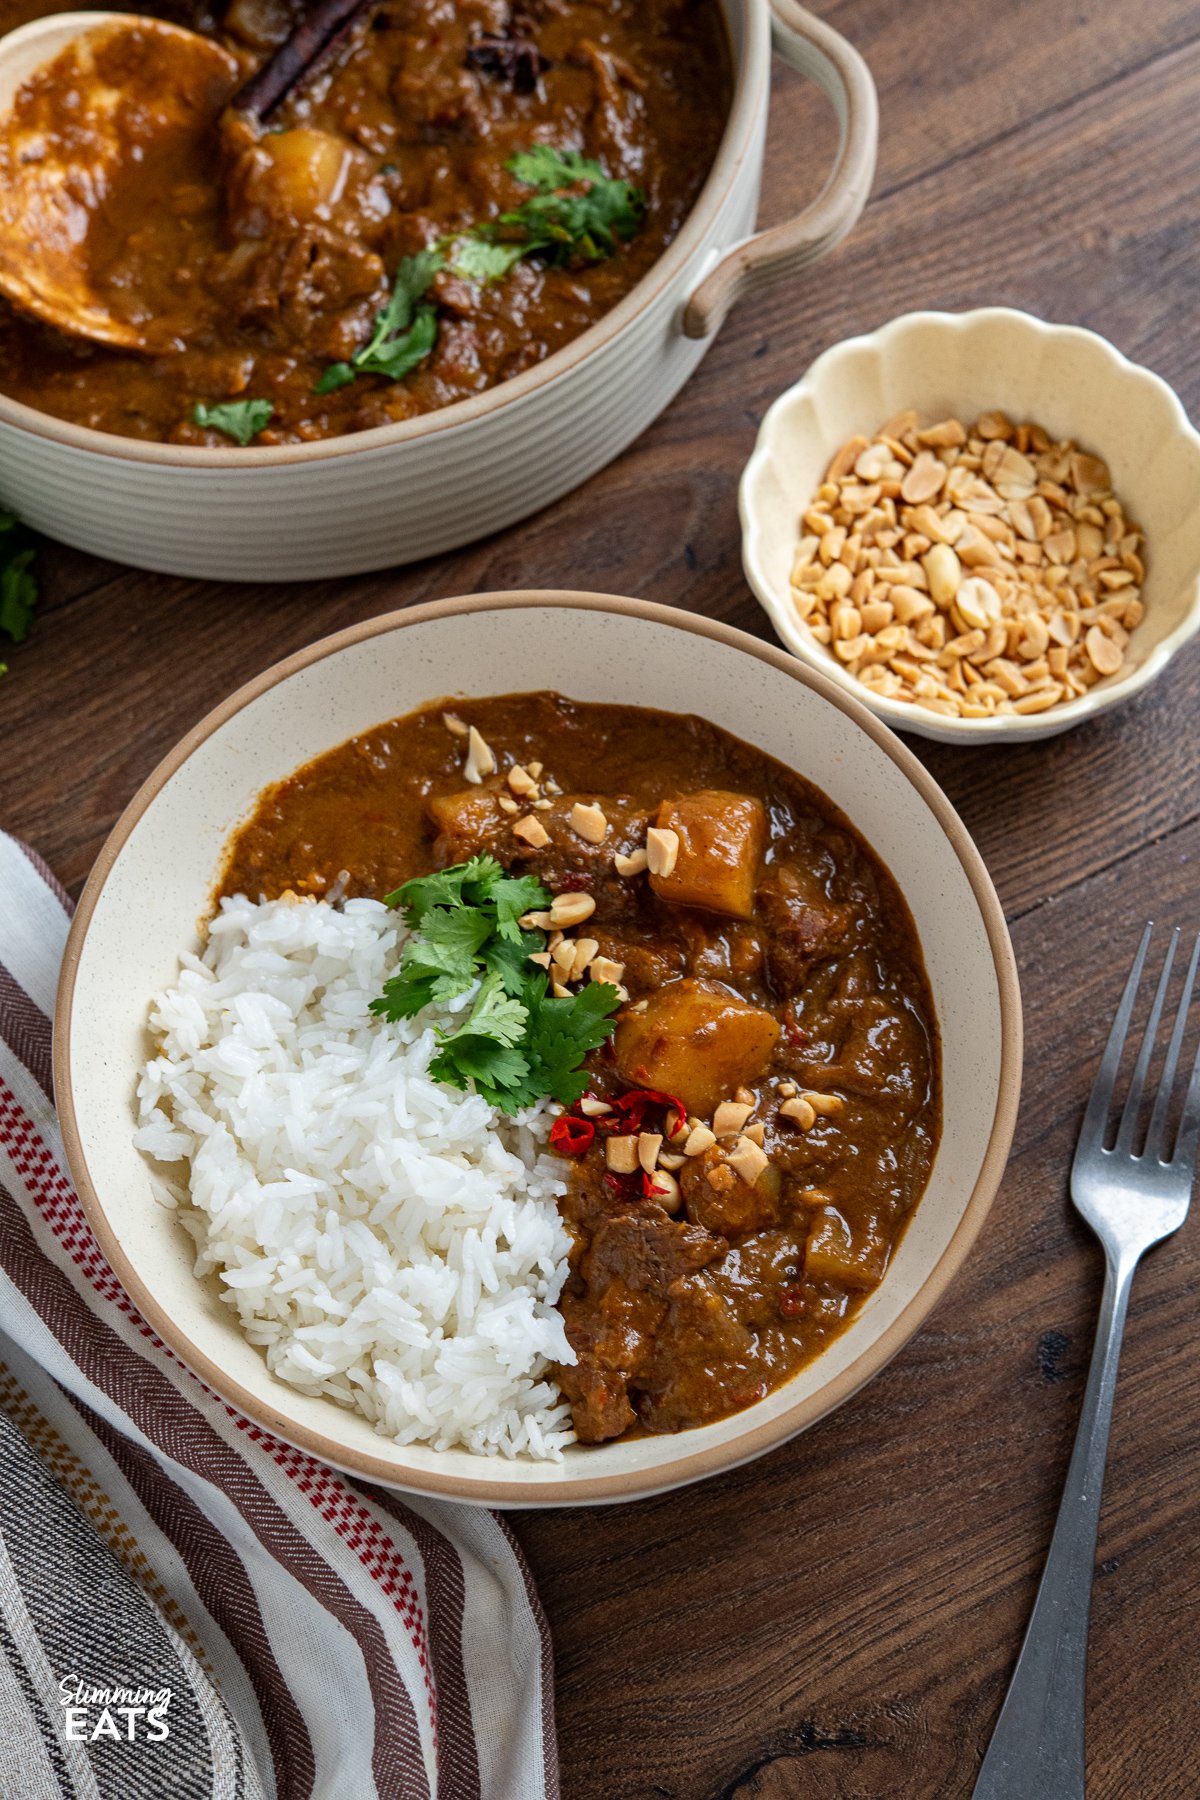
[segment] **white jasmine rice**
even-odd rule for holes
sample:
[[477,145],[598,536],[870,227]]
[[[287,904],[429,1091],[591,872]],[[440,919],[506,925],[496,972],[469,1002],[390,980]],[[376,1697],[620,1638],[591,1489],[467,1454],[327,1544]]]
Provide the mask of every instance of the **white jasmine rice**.
[[377,901],[252,903],[241,897],[221,902],[203,957],[185,956],[177,983],[154,998],[149,1021],[160,1050],[139,1081],[139,1148],[162,1163],[186,1165],[170,1191],[198,1247],[196,1274],[218,1273],[223,1296],[278,1378],[360,1411],[389,1439],[492,1453],[557,1457],[572,1437],[569,1411],[546,1372],[551,1361],[574,1362],[555,1303],[565,1281],[569,1240],[558,1213],[562,1163],[544,1151],[551,1116],[545,1102],[510,1120],[481,1100],[429,1079],[435,1025],[470,1007],[471,994],[405,1022],[385,1023],[368,1010],[394,968],[405,933],[402,922]]

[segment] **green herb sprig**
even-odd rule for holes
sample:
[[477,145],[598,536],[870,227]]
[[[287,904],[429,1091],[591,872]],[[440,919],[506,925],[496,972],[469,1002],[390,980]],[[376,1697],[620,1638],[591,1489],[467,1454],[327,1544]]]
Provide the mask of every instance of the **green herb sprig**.
[[403,378],[432,351],[437,335],[436,308],[431,304],[418,304],[445,262],[442,252],[437,246],[403,259],[397,269],[388,305],[378,314],[371,340],[348,361],[328,366],[312,391],[320,396],[353,382],[360,373],[377,373],[394,382]]
[[[38,596],[38,584],[30,569],[36,552],[16,515],[0,510],[0,633],[16,644],[23,642],[29,633]],[[0,675],[7,673],[7,664],[0,661]]]
[[216,429],[243,447],[247,446],[267,425],[275,410],[273,402],[257,399],[247,399],[210,405],[198,401],[193,408],[193,421],[202,428]]
[[557,267],[576,261],[593,264],[612,254],[639,229],[645,214],[645,196],[624,179],[608,177],[600,163],[575,152],[539,144],[508,159],[504,168],[535,192],[517,208],[460,232],[442,236],[418,255],[401,259],[388,304],[377,316],[371,340],[348,360],[327,366],[313,392],[324,395],[352,383],[359,374],[378,373],[395,382],[412,371],[435,348],[438,312],[434,303],[419,304],[442,269],[483,286],[502,280],[521,259],[535,254]]
[[405,945],[398,970],[370,1008],[388,1021],[412,1017],[432,1003],[448,1001],[480,984],[465,1022],[451,1032],[438,1028],[439,1049],[429,1068],[435,1079],[464,1090],[472,1084],[489,1103],[512,1114],[546,1096],[570,1105],[585,1092],[588,1078],[580,1064],[611,1033],[620,996],[613,984],[591,983],[570,997],[550,997],[548,976],[528,958],[545,947],[545,933],[520,927],[522,915],[549,905],[551,896],[534,876],[509,876],[494,858],[481,854],[465,863],[407,883],[386,898],[387,905],[400,908],[412,933]]

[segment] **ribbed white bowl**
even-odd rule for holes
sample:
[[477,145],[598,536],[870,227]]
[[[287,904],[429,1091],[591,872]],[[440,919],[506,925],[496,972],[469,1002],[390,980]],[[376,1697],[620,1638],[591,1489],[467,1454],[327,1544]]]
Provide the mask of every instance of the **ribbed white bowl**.
[[[992,307],[959,315],[928,312],[903,315],[873,334],[848,340],[825,351],[767,413],[740,486],[745,575],[787,646],[895,728],[945,742],[1012,741],[1052,736],[1125,701],[1144,689],[1200,627],[1200,440],[1175,393],[1160,377],[1129,361],[1099,335],[1081,328],[1048,324],[1020,311]],[[1106,461],[1127,514],[1146,534],[1145,618],[1133,636],[1122,672],[1093,686],[1086,696],[1038,714],[982,720],[949,718],[873,694],[815,640],[792,606],[789,579],[802,517],[835,451],[854,434],[872,435],[889,417],[910,406],[930,421],[954,415],[967,423],[989,408],[1040,424],[1056,438],[1069,438]]]

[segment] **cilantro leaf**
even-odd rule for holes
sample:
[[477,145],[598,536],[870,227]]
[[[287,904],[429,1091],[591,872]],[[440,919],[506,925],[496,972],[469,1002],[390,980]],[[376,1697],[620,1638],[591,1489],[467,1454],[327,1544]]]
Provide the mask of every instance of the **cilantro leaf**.
[[542,192],[548,192],[563,188],[582,180],[601,182],[608,179],[601,164],[575,151],[559,149],[539,142],[526,151],[517,153],[504,165],[519,181]]
[[495,910],[497,934],[512,943],[520,943],[524,935],[519,924],[520,918],[529,912],[545,908],[550,904],[551,896],[535,876],[511,877],[503,875],[491,882],[487,898]]
[[513,1046],[520,1042],[528,1022],[529,1012],[521,1000],[508,994],[499,975],[490,972],[482,982],[470,1014],[464,1024],[453,1032],[440,1034],[445,1044],[464,1037],[487,1037],[502,1045]]
[[616,1026],[611,1016],[621,1002],[617,988],[609,983],[590,983],[568,998],[551,998],[546,995],[546,977],[540,977],[541,996],[531,1009],[526,1048],[531,1064],[530,1077],[539,1092],[571,1105],[585,1092],[589,1076],[580,1066],[587,1053],[602,1044]]
[[348,362],[341,362],[328,365],[313,387],[313,394],[319,396],[332,392],[353,382],[357,377],[357,371]]
[[431,353],[437,338],[437,310],[432,304],[419,304],[446,261],[443,249],[439,243],[401,260],[394,275],[392,291],[386,306],[377,316],[371,339],[346,362],[335,363],[326,368],[313,390],[319,395],[335,391],[365,373],[381,374],[391,381],[399,381]]
[[31,546],[11,555],[0,571],[0,629],[14,642],[23,642],[28,635],[38,594],[37,582],[29,571],[35,552]]
[[391,381],[398,381],[410,372],[432,352],[437,338],[437,312],[433,305],[423,305],[417,309],[411,325],[395,335],[382,338],[378,332],[366,348],[355,354],[353,363],[356,373],[373,373],[382,375]]
[[245,448],[266,426],[275,411],[273,403],[266,400],[247,399],[220,403],[211,406],[198,401],[193,408],[193,421],[200,427],[218,430]]
[[[31,570],[36,548],[29,541],[29,534],[14,514],[0,511],[0,633],[17,643],[23,642],[29,635],[38,596],[38,584]],[[0,664],[0,676],[7,671],[7,664]]]
[[371,1003],[371,1010],[393,1021],[414,1016],[433,1001],[447,1001],[466,991],[478,977],[476,958],[492,932],[491,920],[476,910],[459,906],[454,911],[434,907],[424,921],[423,933],[406,941],[397,973],[386,982],[382,996]]
[[531,150],[518,153],[504,165],[521,182],[537,191],[516,210],[500,215],[493,230],[502,238],[521,231],[527,238],[527,253],[541,252],[557,263],[577,259],[593,263],[611,254],[638,231],[645,214],[645,196],[624,179],[608,177],[601,164],[574,151],[560,151],[549,145],[535,145]]
[[514,1113],[546,1095],[571,1103],[586,1089],[587,1075],[578,1065],[609,1035],[620,996],[616,986],[593,983],[572,996],[549,998],[547,974],[528,960],[547,942],[541,929],[522,930],[520,919],[528,912],[548,905],[551,897],[534,876],[510,876],[496,859],[484,853],[462,864],[408,881],[387,897],[387,905],[401,910],[411,931],[397,969],[370,1010],[392,1021],[415,1016],[428,1005],[454,997],[479,982],[469,1015],[453,1029],[438,1028],[439,1048],[429,1067],[434,1078],[465,1090],[471,1085],[493,1105]]
[[510,1112],[516,1112],[537,1097],[527,1098],[529,1063],[521,1051],[482,1037],[457,1039],[442,1050],[430,1063],[430,1072],[437,1080],[465,1090],[473,1081],[477,1090],[489,1104]]
[[523,238],[510,242],[493,241],[480,235],[471,234],[458,239],[448,265],[451,272],[459,277],[485,285],[502,279],[529,251],[529,243]]

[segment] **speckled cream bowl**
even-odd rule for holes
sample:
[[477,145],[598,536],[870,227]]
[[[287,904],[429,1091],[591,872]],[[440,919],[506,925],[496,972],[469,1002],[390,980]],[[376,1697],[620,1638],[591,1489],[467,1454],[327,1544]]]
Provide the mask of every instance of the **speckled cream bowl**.
[[[505,383],[424,417],[315,443],[219,449],[146,442],[71,425],[0,395],[0,495],[31,524],[64,542],[134,565],[184,575],[254,581],[315,579],[383,568],[443,551],[509,525],[571,490],[615,457],[657,416],[693,372],[734,301],[764,281],[794,276],[837,244],[854,225],[867,198],[875,165],[878,109],[871,75],[851,44],[793,0],[722,0],[736,71],[731,109],[710,175],[682,229],[644,278],[617,306],[564,348]],[[759,233],[754,228],[766,133],[773,49],[827,92],[839,121],[839,146],[826,188],[801,215]],[[37,20],[5,39],[5,69],[26,71],[32,38],[39,67],[86,14]]]
[[[198,724],[136,794],[105,846],[80,901],[67,948],[55,1019],[55,1087],[70,1166],[99,1243],[142,1313],[179,1356],[249,1418],[330,1463],[382,1484],[493,1505],[554,1505],[630,1499],[726,1470],[790,1438],[850,1396],[896,1353],[929,1313],[978,1234],[1003,1170],[1016,1114],[1021,1056],[1020,1002],[1012,952],[997,898],[978,854],[945,797],[901,742],[828,682],[780,651],[720,625],[633,600],[571,593],[529,593],[446,601],[368,621],[304,650],[253,681]],[[447,693],[484,694],[562,686],[576,698],[694,711],[805,773],[843,809],[889,865],[909,901],[924,949],[944,1042],[945,1126],[932,1177],[882,1284],[831,1348],[776,1393],[724,1421],[682,1433],[570,1449],[559,1465],[391,1444],[358,1415],[276,1381],[215,1291],[193,1277],[191,1240],[152,1194],[151,1167],[132,1146],[134,1086],[150,1045],[145,1020],[151,994],[173,977],[181,950],[196,946],[197,926],[227,838],[263,786],[351,735]]]
[[[766,414],[740,486],[744,568],[749,582],[785,644],[896,729],[952,743],[1019,742],[1054,735],[1125,702],[1145,689],[1200,627],[1200,438],[1174,392],[1158,376],[1131,362],[1093,331],[1046,323],[1017,310],[990,308],[959,314],[926,312],[903,315],[871,335],[847,340],[824,352]],[[888,418],[912,406],[926,423],[953,415],[969,425],[984,410],[999,409],[1015,420],[1038,422],[1055,438],[1069,438],[1107,462],[1125,513],[1146,531],[1145,617],[1133,635],[1123,669],[1076,699],[1038,714],[982,720],[952,718],[874,695],[815,640],[792,606],[789,579],[802,517],[836,449],[858,432],[870,437]]]

